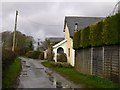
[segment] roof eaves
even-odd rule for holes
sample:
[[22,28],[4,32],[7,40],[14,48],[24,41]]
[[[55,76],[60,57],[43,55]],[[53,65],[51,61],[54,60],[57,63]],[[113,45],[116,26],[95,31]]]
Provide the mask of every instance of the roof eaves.
[[67,41],[65,38],[64,40],[63,40],[52,47],[55,48],[59,46]]
[[65,32],[66,22],[66,18],[65,16],[64,23],[64,27],[63,32]]

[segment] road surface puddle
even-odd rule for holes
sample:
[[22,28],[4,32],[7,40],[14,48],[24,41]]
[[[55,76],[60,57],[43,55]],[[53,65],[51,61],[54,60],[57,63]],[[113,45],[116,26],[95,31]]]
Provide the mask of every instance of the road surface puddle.
[[45,71],[47,74],[49,79],[52,83],[52,85],[56,88],[70,88],[68,89],[73,90],[75,89],[71,88],[72,87],[66,84],[65,85],[65,81],[63,85],[63,81],[62,83],[59,79],[52,75],[54,73],[46,70]]
[[42,67],[36,67],[36,69],[45,69]]

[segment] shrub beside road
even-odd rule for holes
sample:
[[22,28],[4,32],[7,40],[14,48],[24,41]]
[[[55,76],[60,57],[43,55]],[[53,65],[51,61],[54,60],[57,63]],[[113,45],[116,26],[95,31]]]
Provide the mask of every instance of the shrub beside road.
[[18,57],[17,59],[15,59],[13,63],[4,71],[3,70],[4,73],[2,77],[3,77],[2,80],[2,88],[13,88],[13,86],[14,86],[19,75],[21,71],[21,61]]

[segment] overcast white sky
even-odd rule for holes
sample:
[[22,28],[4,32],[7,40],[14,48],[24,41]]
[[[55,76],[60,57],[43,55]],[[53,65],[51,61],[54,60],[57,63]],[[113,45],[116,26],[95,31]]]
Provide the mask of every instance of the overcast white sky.
[[[63,29],[64,21],[65,16],[85,16],[90,17],[90,16],[94,17],[108,16],[113,10],[115,5],[118,0],[97,0],[97,2],[94,1],[96,0],[91,0],[91,2],[87,0],[66,0],[66,2],[65,2],[62,0],[49,0],[42,2],[43,0],[39,0],[39,3],[38,0],[29,0],[29,3],[28,0],[24,0],[24,2],[22,2],[22,0],[19,3],[18,0],[2,0],[2,15],[0,12],[0,19],[2,19],[2,28],[0,25],[0,29],[3,31],[13,31],[14,26],[15,12],[17,9],[19,12],[18,19],[18,23],[17,30],[21,31],[21,32],[32,36],[36,39],[39,38],[42,40],[43,40],[47,37],[64,37]],[[0,5],[1,7],[1,3]]]

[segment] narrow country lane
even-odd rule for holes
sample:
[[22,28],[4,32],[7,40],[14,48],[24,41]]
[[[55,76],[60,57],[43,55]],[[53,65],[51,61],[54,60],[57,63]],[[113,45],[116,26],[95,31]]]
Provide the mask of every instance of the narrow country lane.
[[22,70],[21,74],[19,78],[19,83],[18,88],[80,88],[80,87],[72,83],[64,78],[58,74],[54,72],[43,66],[40,62],[42,62],[42,60],[35,60],[26,58],[20,57],[21,58],[22,66]]

